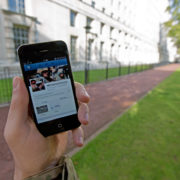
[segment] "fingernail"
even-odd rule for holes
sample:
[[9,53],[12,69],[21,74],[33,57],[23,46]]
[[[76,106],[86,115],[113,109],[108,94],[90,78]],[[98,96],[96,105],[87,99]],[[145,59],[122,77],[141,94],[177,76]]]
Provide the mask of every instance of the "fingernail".
[[79,143],[83,145],[83,137],[80,137],[79,139]]
[[91,96],[86,92],[88,91],[85,91],[85,95],[89,97]]
[[19,82],[18,78],[16,76],[13,80],[13,90],[16,90],[18,88]]
[[85,120],[88,121],[89,121],[89,114],[87,112],[85,115]]

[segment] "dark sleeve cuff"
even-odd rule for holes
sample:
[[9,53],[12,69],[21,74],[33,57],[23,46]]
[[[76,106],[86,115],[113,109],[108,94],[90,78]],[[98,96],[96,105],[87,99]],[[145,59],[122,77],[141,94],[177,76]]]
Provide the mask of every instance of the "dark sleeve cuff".
[[30,177],[29,177],[24,180],[78,180],[78,177],[73,164],[71,159],[67,156],[66,156],[61,157],[61,158],[56,166],[52,168],[50,168],[39,173]]

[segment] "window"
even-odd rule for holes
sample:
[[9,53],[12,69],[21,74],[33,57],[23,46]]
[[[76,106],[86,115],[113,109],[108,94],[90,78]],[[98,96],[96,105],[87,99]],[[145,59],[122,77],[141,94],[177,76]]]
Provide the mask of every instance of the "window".
[[115,13],[111,13],[110,17],[111,16],[112,19],[114,14]]
[[25,26],[14,25],[13,30],[14,39],[14,43],[15,49],[14,49],[16,57],[16,61],[18,61],[18,59],[16,51],[18,47],[22,44],[27,44],[29,41],[29,28]]
[[100,42],[100,61],[104,60],[103,59],[103,50],[104,42]]
[[104,14],[105,12],[105,8],[103,6],[102,11]]
[[77,13],[71,10],[70,13],[70,25],[74,27],[75,26],[75,22]]
[[111,5],[113,5],[113,0],[111,0]]
[[110,38],[112,38],[112,33],[114,29],[113,27],[110,27]]
[[111,44],[110,55],[110,60],[113,61],[113,56],[114,44]]
[[100,26],[100,34],[104,33],[103,32],[104,23],[101,23]]
[[91,24],[93,20],[94,19],[92,19],[88,17],[87,16],[86,27],[86,32],[89,33],[91,28],[92,28],[91,25]]
[[117,56],[118,54],[117,58],[118,62],[120,59],[121,52],[120,48],[121,50],[121,45],[118,45],[118,51]]
[[122,2],[118,1],[118,10],[120,10],[121,3]]
[[88,17],[87,16],[87,21],[86,25],[89,26],[91,26],[91,24],[93,20],[94,19],[92,19]]
[[95,8],[95,1],[92,1],[91,3],[91,7]]
[[77,60],[77,54],[76,49],[77,37],[73,36],[71,36],[71,40],[70,44],[71,42],[70,47],[71,57],[71,61],[73,61]]
[[24,0],[8,0],[9,10],[20,13],[24,14],[25,12],[25,5]]

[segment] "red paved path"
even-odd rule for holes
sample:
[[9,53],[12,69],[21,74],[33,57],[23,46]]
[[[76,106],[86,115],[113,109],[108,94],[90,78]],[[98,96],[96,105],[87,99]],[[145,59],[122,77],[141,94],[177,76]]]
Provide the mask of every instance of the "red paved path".
[[[112,120],[123,112],[130,106],[140,98],[142,97],[150,90],[167,77],[178,68],[180,68],[180,64],[173,64],[138,73],[98,83],[90,84],[86,86],[86,88],[91,97],[91,102],[89,103],[90,111],[90,124],[85,128],[85,138],[88,138],[90,136],[100,128]],[[3,138],[3,130],[5,123],[7,115],[8,107],[0,108],[0,180],[11,180],[13,171],[13,164],[11,155],[5,142]],[[70,141],[68,148],[68,150],[72,148],[72,144]],[[70,137],[71,140],[71,134]]]

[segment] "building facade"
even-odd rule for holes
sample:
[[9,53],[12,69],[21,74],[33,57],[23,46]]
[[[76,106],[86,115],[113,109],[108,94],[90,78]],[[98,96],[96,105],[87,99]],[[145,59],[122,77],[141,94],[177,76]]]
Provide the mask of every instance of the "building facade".
[[[68,45],[71,56],[71,62],[73,63],[84,61],[86,60],[92,62],[104,61],[115,62],[117,61],[123,64],[152,63],[163,61],[161,53],[167,53],[160,47],[163,43],[159,41],[165,38],[160,38],[161,26],[167,5],[167,0],[137,0],[81,0],[0,0],[0,64],[15,64],[18,62],[18,58],[16,54],[16,49],[20,44],[58,40],[64,40]],[[164,59],[166,61],[170,61],[169,57],[174,58],[172,55]]]

